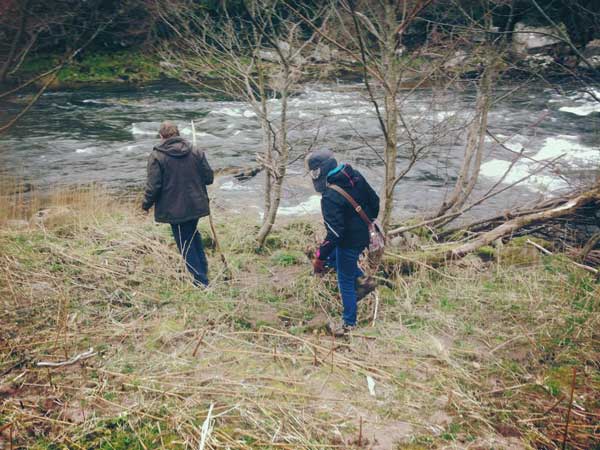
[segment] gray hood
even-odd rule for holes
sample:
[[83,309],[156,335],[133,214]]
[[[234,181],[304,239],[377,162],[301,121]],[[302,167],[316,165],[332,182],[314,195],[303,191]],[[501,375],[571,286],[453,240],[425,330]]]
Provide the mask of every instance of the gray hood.
[[191,145],[184,139],[178,136],[172,137],[165,140],[159,145],[154,147],[154,150],[164,153],[172,157],[178,158],[187,156],[191,152],[192,148]]
[[312,179],[313,185],[317,192],[322,193],[326,190],[327,184],[327,174],[338,165],[333,153],[329,150],[325,149],[326,150],[318,150],[311,153],[308,157],[306,162],[309,170],[313,170],[320,169],[320,176],[316,179]]

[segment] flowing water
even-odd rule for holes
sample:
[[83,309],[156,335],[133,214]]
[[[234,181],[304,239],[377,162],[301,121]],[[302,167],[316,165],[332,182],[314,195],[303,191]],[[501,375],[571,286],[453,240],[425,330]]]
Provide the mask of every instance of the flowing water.
[[[167,119],[177,122],[184,137],[191,138],[190,121],[194,119],[198,145],[206,151],[209,162],[215,168],[248,167],[255,164],[255,154],[261,150],[262,137],[255,113],[244,103],[219,99],[175,83],[137,87],[127,86],[107,86],[50,92],[44,95],[31,111],[0,141],[0,173],[21,176],[43,189],[64,185],[97,182],[119,190],[143,187],[147,154],[157,142],[157,130],[161,121]],[[500,188],[535,173],[516,188],[486,202],[475,214],[487,214],[589,181],[594,177],[600,164],[600,104],[583,91],[561,90],[529,85],[510,94],[517,86],[507,85],[497,89],[496,97],[508,94],[493,105],[489,118],[489,131],[501,144],[486,136],[486,152],[479,185],[473,198],[482,195],[497,182]],[[281,216],[319,212],[319,200],[305,176],[301,156],[309,146],[332,148],[341,161],[349,162],[361,170],[374,185],[381,187],[383,172],[381,153],[383,142],[378,122],[361,84],[306,84],[290,100],[290,136],[293,162],[285,185]],[[412,150],[420,151],[422,158],[397,188],[396,213],[403,216],[438,206],[452,187],[460,163],[466,135],[465,126],[472,116],[475,99],[474,87],[465,82],[464,87],[450,90],[422,89],[403,93],[399,106],[410,132],[410,140],[405,132],[399,146],[399,168],[404,167]],[[217,178],[212,194],[218,206],[258,217],[262,214],[260,192],[263,180],[260,175],[246,182],[239,182],[229,174]],[[28,99],[21,97],[0,105],[0,116],[17,111]],[[275,118],[280,106],[279,99],[269,101]],[[542,163],[557,158],[556,164],[538,172]],[[513,164],[517,154],[524,156]]]

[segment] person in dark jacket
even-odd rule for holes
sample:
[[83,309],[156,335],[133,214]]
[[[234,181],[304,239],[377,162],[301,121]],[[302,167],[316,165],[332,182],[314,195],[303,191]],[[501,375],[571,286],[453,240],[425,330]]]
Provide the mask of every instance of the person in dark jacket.
[[[359,256],[369,244],[370,236],[368,226],[345,197],[329,186],[336,185],[345,190],[361,207],[370,219],[375,219],[379,213],[379,197],[362,175],[348,164],[338,164],[331,151],[323,150],[311,153],[307,159],[308,169],[316,191],[322,193],[321,208],[327,234],[325,239],[320,245],[313,262],[314,273],[323,273],[327,261],[334,256],[339,288],[343,304],[343,322],[338,325],[330,325],[330,332],[335,335],[342,335],[356,325],[357,303],[357,280],[363,275],[358,265]],[[375,289],[373,283],[370,290]]]
[[198,219],[210,215],[209,200],[206,186],[213,183],[214,175],[203,152],[191,146],[189,142],[180,137],[177,126],[170,122],[163,122],[160,127],[159,134],[161,138],[161,144],[155,147],[149,156],[147,168],[147,181],[142,208],[147,212],[154,205],[155,221],[170,224],[179,250],[185,260],[187,268],[192,273],[195,285],[208,285],[208,266],[200,234],[197,228]]

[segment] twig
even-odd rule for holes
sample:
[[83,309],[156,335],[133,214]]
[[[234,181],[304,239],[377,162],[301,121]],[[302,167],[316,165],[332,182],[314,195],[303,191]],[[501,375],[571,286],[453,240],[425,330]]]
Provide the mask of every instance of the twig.
[[202,426],[201,435],[201,440],[199,446],[199,450],[204,450],[206,445],[207,440],[210,435],[212,431],[212,411],[215,404],[211,403],[207,416]]
[[358,446],[359,448],[362,447],[362,442],[363,424],[363,419],[361,415],[359,423],[359,431],[358,442]]
[[[576,262],[570,259],[568,259],[572,264],[587,271],[596,274],[600,273],[599,272],[599,270],[589,266],[582,264]],[[528,239],[526,242],[542,252],[543,253],[547,255],[552,255],[554,254],[540,245]]]
[[577,369],[573,366],[573,374],[570,392],[569,406],[567,411],[567,415],[563,440],[562,445],[562,450],[565,450],[568,436],[568,432],[569,424],[571,413],[573,402],[573,398],[576,379]]
[[58,362],[53,362],[41,361],[36,364],[39,367],[61,367],[75,364],[79,361],[93,357],[97,354],[92,347],[88,351],[81,353],[70,359],[66,361]]
[[379,302],[379,296],[377,292],[375,292],[375,305],[373,317],[372,326],[375,326],[375,324],[377,317]]
[[199,338],[195,347],[192,353],[192,357],[195,357],[199,348],[199,347],[203,341],[203,339],[205,335],[207,330],[204,330],[202,334]]

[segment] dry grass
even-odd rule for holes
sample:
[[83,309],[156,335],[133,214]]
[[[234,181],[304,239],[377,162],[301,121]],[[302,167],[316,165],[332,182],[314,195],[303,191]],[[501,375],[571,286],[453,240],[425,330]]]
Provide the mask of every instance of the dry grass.
[[[424,269],[407,277],[386,274],[388,286],[380,288],[378,320],[372,325],[374,298],[360,304],[359,316],[362,326],[348,339],[334,341],[321,332],[327,317],[339,315],[340,306],[331,279],[313,279],[303,251],[319,227],[298,221],[280,225],[260,255],[253,250],[253,225],[238,217],[223,218],[216,225],[234,277],[226,283],[218,257],[209,257],[213,286],[204,291],[193,288],[166,227],[154,224],[151,218],[135,213],[135,207],[95,188],[62,191],[45,198],[1,195],[0,262],[1,333],[0,338],[0,448],[52,448],[229,448],[233,449],[400,448],[561,448],[567,413],[571,409],[568,449],[590,449],[599,447],[600,389],[600,289],[594,280],[557,257],[543,259],[529,266],[474,265],[431,271]],[[91,348],[96,356],[61,368],[39,368],[38,361],[64,361]],[[36,223],[17,222],[49,207],[50,211]],[[573,368],[576,372],[573,407],[569,402]],[[374,392],[370,392],[367,379],[374,381]]]

